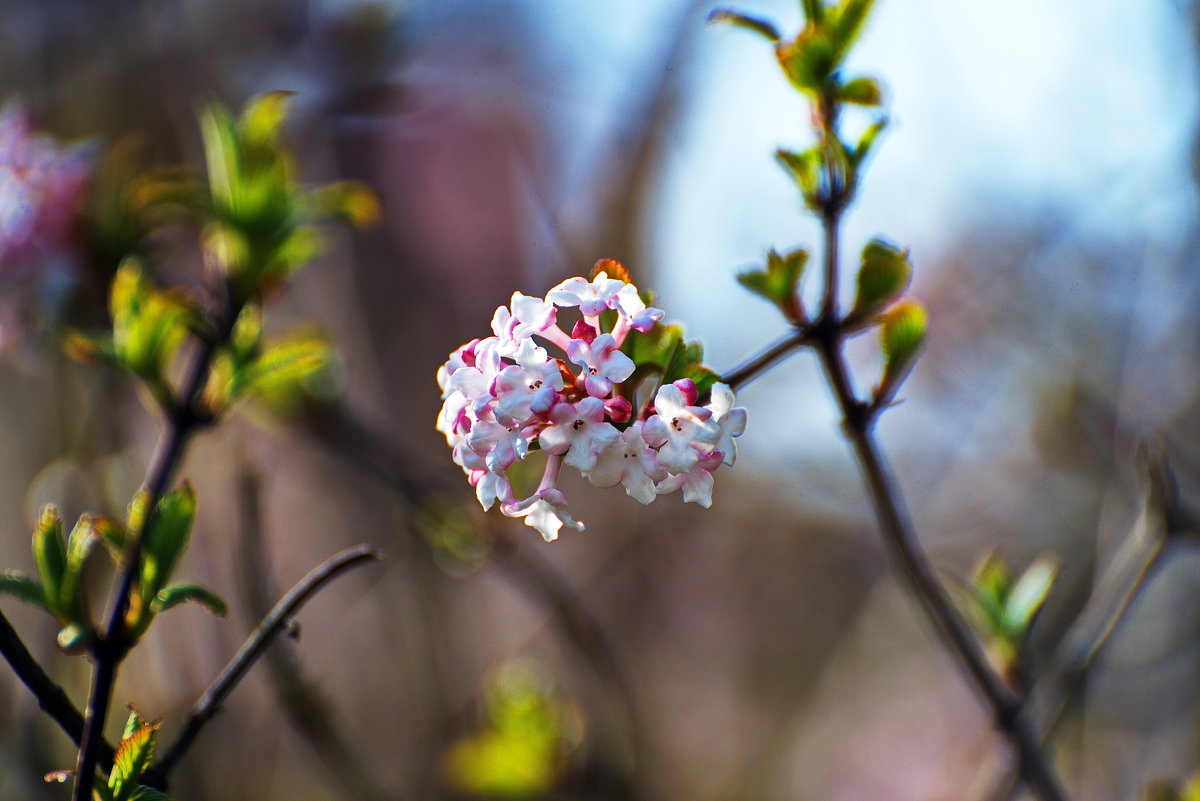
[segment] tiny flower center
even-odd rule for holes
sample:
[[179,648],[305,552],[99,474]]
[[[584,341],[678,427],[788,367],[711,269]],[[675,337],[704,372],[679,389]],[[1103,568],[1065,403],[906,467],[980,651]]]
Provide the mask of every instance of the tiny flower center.
[[586,424],[582,419],[576,419],[572,424],[573,429],[577,431]]
[[672,419],[671,426],[678,432],[682,433],[683,429],[680,422],[680,418],[677,417]]
[[594,367],[590,367],[589,370],[590,374],[594,376],[598,375],[599,371],[598,368]]
[[529,389],[535,391],[541,388],[544,382],[540,379],[529,385]]

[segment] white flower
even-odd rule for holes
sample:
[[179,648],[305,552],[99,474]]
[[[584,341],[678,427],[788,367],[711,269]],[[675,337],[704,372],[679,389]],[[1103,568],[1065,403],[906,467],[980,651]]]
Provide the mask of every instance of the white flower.
[[715,383],[711,390],[711,398],[707,408],[712,411],[712,419],[720,425],[719,439],[714,446],[714,451],[722,453],[725,464],[733,465],[736,459],[736,444],[732,439],[743,434],[747,424],[747,410],[743,408],[733,408],[734,394],[731,388],[723,383]]
[[626,284],[622,281],[608,278],[606,272],[599,272],[591,283],[580,277],[574,277],[564,281],[551,290],[547,295],[547,300],[561,307],[580,307],[580,313],[587,317],[596,317],[606,309],[614,306],[614,299]]
[[568,347],[568,355],[571,361],[584,367],[585,389],[591,397],[606,398],[612,393],[614,382],[622,382],[629,378],[635,368],[633,361],[625,354],[619,350],[615,340],[611,334],[601,334],[589,342],[583,339],[572,339]]
[[686,472],[672,475],[657,485],[656,490],[658,494],[666,494],[682,488],[684,502],[695,502],[706,508],[711,507],[712,499],[713,479],[712,474],[721,464],[720,454],[714,452],[700,457],[695,466]]
[[658,461],[657,452],[646,443],[642,435],[642,422],[638,421],[622,432],[620,438],[601,454],[588,476],[590,482],[597,487],[612,487],[619,483],[624,485],[627,494],[643,504],[650,504],[656,496],[655,482],[667,479],[667,470]]
[[619,437],[619,431],[605,420],[604,402],[598,398],[588,397],[576,404],[564,403],[556,404],[550,412],[550,425],[538,436],[542,450],[553,455],[567,452],[564,462],[585,474],[593,468],[599,455]]
[[[689,401],[695,401],[695,388],[689,380],[661,386],[654,400],[656,414],[647,420],[643,427],[643,436],[649,445],[658,449],[658,459],[671,473],[686,473],[694,467],[702,454],[710,452],[720,437],[721,430],[719,424],[712,419],[712,410],[689,405]],[[678,384],[683,384],[689,391],[687,396]]]

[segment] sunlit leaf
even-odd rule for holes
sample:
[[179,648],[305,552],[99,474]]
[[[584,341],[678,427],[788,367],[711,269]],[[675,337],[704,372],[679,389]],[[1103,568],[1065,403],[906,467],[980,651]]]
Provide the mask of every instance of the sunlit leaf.
[[66,556],[66,564],[57,602],[59,607],[69,613],[71,621],[84,623],[83,616],[82,602],[79,594],[83,571],[89,556],[97,543],[101,541],[91,516],[85,514],[80,517],[68,538]]
[[873,78],[857,78],[840,86],[837,91],[837,98],[845,103],[867,106],[879,106],[882,101],[882,92],[879,85]]
[[863,133],[854,149],[848,154],[850,162],[857,168],[861,166],[870,153],[879,135],[886,127],[889,121],[885,118],[881,118],[869,126]]
[[857,289],[855,302],[850,318],[860,319],[876,313],[902,294],[908,286],[911,279],[911,266],[907,252],[876,238],[865,246],[862,253],[862,259],[857,278]]
[[800,153],[780,149],[776,151],[776,161],[788,172],[799,188],[809,208],[819,209],[822,167],[822,151],[815,147]]
[[0,573],[0,595],[8,595],[50,611],[46,601],[43,587],[37,580],[21,572],[9,570]]
[[927,315],[922,306],[915,301],[904,300],[884,312],[881,330],[881,344],[885,359],[884,375],[881,385],[881,394],[887,395],[899,385],[910,370],[924,342],[927,328]]
[[276,140],[286,118],[291,98],[294,93],[286,91],[275,91],[256,96],[248,101],[242,112],[239,122],[239,131],[243,139],[254,145],[260,146],[272,143]]
[[380,214],[380,206],[377,194],[366,185],[356,181],[341,181],[316,188],[309,195],[309,203],[318,218],[343,220],[357,227],[364,227],[377,221]]
[[66,564],[66,551],[62,528],[62,524],[57,507],[48,504],[42,507],[33,533],[32,546],[34,559],[41,585],[44,589],[47,605],[56,616],[61,616],[62,610],[58,603],[63,575]]
[[228,614],[228,608],[226,602],[215,593],[207,588],[197,584],[178,584],[166,587],[159,591],[151,606],[152,610],[156,613],[164,612],[173,607],[182,603],[189,602],[196,603],[210,613],[222,618]]
[[832,37],[840,54],[844,54],[855,41],[860,33],[873,5],[873,0],[842,0],[835,8],[834,13],[830,14],[828,21],[833,31]]
[[1003,623],[1007,631],[1015,637],[1023,637],[1028,629],[1034,617],[1043,605],[1058,576],[1059,566],[1056,561],[1048,557],[1038,559],[1029,566],[1013,586],[1008,596],[1004,611]]
[[737,276],[738,280],[744,287],[775,305],[791,322],[801,322],[804,317],[799,296],[798,285],[808,259],[808,253],[801,248],[782,255],[772,249],[768,254],[764,270],[749,271],[741,273]]
[[727,9],[715,9],[707,16],[707,22],[711,24],[718,23],[728,24],[755,32],[773,43],[778,42],[780,38],[780,34],[773,24],[765,20],[747,15]]
[[[148,766],[153,756],[157,729],[161,726],[161,721],[154,721],[133,727],[127,726],[127,732],[122,738],[117,748],[108,786],[112,793],[113,801],[129,801],[137,787],[137,781]],[[138,714],[133,712],[130,719]]]

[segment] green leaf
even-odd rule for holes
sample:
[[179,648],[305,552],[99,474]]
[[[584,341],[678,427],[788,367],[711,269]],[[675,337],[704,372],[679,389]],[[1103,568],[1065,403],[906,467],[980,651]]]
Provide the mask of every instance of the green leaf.
[[906,300],[897,304],[884,313],[881,329],[881,344],[885,359],[884,377],[881,386],[881,395],[888,395],[899,385],[911,367],[924,342],[927,328],[927,316],[925,310],[916,301]]
[[901,295],[908,286],[911,279],[911,266],[907,251],[902,250],[880,239],[873,239],[863,248],[861,265],[858,273],[856,299],[850,318],[861,319],[879,311]]
[[311,191],[308,196],[308,204],[315,216],[322,219],[339,219],[360,228],[374,223],[380,216],[380,205],[378,197],[372,189],[363,183],[355,181],[341,181],[322,186]]
[[781,42],[776,47],[776,55],[778,62],[791,83],[799,90],[810,95],[819,95],[824,91],[839,62],[839,54],[826,25],[805,28],[792,42]]
[[736,278],[748,290],[772,303],[792,322],[803,322],[804,316],[798,293],[798,285],[808,259],[808,254],[803,248],[781,255],[773,249],[768,254],[764,270],[742,272]]
[[144,542],[135,602],[131,604],[127,621],[135,637],[144,633],[153,618],[151,605],[171,577],[178,562],[188,545],[191,526],[195,516],[196,502],[194,490],[189,482],[184,482],[179,488],[163,496],[158,503]]
[[870,78],[857,78],[839,86],[836,95],[838,99],[845,103],[867,106],[879,106],[882,102],[882,92],[877,82]]
[[[113,769],[109,778],[108,786],[112,793],[113,801],[129,801],[137,788],[137,781],[148,766],[153,755],[157,730],[162,721],[144,723],[134,710],[126,727],[126,732],[119,744],[114,758]],[[136,719],[140,725],[132,723]]]
[[309,335],[300,335],[291,340],[275,345],[267,350],[246,369],[241,381],[245,392],[251,394],[268,394],[295,387],[325,367],[333,358],[333,349],[325,339]]
[[110,308],[113,324],[113,351],[117,360],[129,370],[155,384],[162,384],[169,363],[188,332],[190,311],[177,293],[158,291],[136,261],[129,259],[119,268],[112,281],[110,297]]
[[234,208],[238,205],[237,192],[241,184],[241,175],[239,145],[233,121],[228,111],[223,106],[214,103],[206,107],[201,116],[201,130],[210,190],[213,199],[219,207]]
[[822,152],[818,146],[800,153],[780,149],[776,151],[776,160],[788,173],[798,186],[809,208],[820,209],[821,176],[822,172]]
[[802,10],[806,21],[811,25],[819,24],[823,21],[825,9],[823,0],[802,0]]
[[833,31],[832,36],[839,54],[844,55],[855,41],[859,35],[873,5],[873,0],[843,0],[830,16],[829,21]]
[[193,602],[198,604],[208,612],[219,617],[225,617],[229,611],[226,602],[212,591],[198,584],[177,584],[166,587],[159,591],[151,605],[152,612],[158,614],[184,602]]
[[767,21],[726,9],[715,9],[707,16],[707,22],[711,24],[718,23],[729,24],[755,32],[773,43],[779,41],[780,34],[773,24]]
[[47,604],[51,612],[61,619],[62,610],[58,603],[62,581],[66,563],[66,554],[61,521],[58,510],[55,506],[48,504],[42,507],[34,530],[32,544],[34,559]]
[[860,137],[858,142],[853,151],[848,153],[848,158],[851,164],[856,168],[860,166],[870,154],[879,135],[886,127],[888,123],[887,118],[881,118],[868,127]]
[[0,574],[0,595],[9,595],[52,612],[46,601],[45,593],[41,584],[31,577],[18,571],[5,571]]
[[95,545],[100,541],[93,524],[93,518],[87,514],[80,516],[69,537],[67,543],[65,568],[57,599],[57,606],[67,613],[67,621],[85,624],[82,601],[79,591],[83,570],[87,560]]
[[291,97],[294,93],[286,91],[274,91],[257,96],[248,101],[242,112],[239,122],[239,132],[243,140],[255,146],[272,145],[277,139],[287,115]]
[[1043,605],[1058,576],[1059,567],[1056,561],[1048,557],[1043,557],[1032,563],[1025,571],[1009,593],[1004,607],[1003,622],[1005,629],[1015,637],[1023,638],[1037,612]]
[[160,791],[146,786],[139,785],[130,797],[130,801],[172,801],[171,797]]

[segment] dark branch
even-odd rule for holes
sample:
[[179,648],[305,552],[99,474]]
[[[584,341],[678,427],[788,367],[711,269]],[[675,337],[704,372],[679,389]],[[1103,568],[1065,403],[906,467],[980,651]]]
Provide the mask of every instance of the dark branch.
[[277,635],[287,627],[291,619],[310,597],[338,575],[357,565],[382,558],[382,553],[372,546],[360,545],[339,552],[317,566],[280,599],[254,630],[227,665],[194,705],[183,729],[173,744],[151,769],[148,778],[164,785],[169,772],[189,748],[201,729],[219,710],[224,701]]

